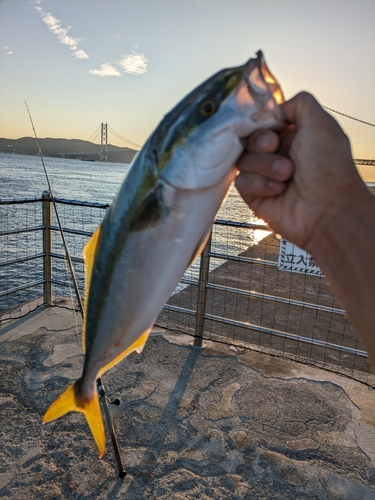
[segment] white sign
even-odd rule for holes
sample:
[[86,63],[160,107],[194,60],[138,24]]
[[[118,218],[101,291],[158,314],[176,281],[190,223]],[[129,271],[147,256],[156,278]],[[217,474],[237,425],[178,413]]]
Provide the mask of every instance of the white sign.
[[324,275],[309,253],[283,238],[280,241],[278,261],[278,269],[293,272],[305,274],[311,274],[319,276]]

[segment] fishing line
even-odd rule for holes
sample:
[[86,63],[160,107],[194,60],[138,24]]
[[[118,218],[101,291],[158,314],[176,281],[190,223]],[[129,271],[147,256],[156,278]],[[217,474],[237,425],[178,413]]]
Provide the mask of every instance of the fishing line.
[[[83,305],[74,269],[61,223],[52,189],[43,157],[42,152],[31,115],[26,100],[24,100],[30,120],[32,126],[37,147],[42,163],[55,213],[61,237],[73,282],[76,295],[82,319],[84,318],[84,312]],[[100,376],[97,381],[97,388],[102,401],[108,427],[110,434],[119,471],[119,477],[123,479],[126,475],[119,448],[116,435],[109,412],[104,387]],[[114,404],[118,404],[116,399]]]

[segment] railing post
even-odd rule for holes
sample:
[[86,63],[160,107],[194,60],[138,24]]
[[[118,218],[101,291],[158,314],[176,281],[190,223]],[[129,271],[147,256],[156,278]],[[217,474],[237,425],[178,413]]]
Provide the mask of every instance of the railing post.
[[212,231],[202,252],[200,262],[200,267],[198,287],[197,306],[196,316],[195,331],[195,345],[202,345],[203,334],[204,330],[204,315],[206,310],[207,288],[206,286],[208,281],[211,244],[212,236]]
[[51,307],[52,304],[52,285],[51,281],[52,275],[52,260],[51,256],[52,248],[52,232],[50,228],[52,224],[52,211],[51,196],[49,191],[44,191],[42,195],[43,199],[43,223],[44,227],[43,232],[43,250],[44,254],[43,263],[43,276],[45,281],[44,286],[44,303]]

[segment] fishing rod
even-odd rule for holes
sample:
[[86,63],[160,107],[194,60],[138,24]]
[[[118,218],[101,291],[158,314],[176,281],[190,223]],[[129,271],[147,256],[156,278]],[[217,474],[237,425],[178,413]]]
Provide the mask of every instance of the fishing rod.
[[65,252],[73,282],[78,303],[82,318],[83,318],[84,314],[83,304],[79,290],[77,281],[74,269],[70,255],[67,245],[64,232],[61,223],[55,200],[50,182],[44,161],[41,148],[39,142],[34,125],[29,108],[26,101],[24,101],[26,106],[27,111],[30,119],[34,134],[37,147],[41,160],[46,178],[52,201],[56,218],[61,236]]
[[[84,318],[84,312],[83,303],[79,289],[73,264],[70,255],[65,237],[64,231],[62,227],[57,207],[48,175],[39,141],[34,125],[29,108],[25,99],[25,103],[32,127],[39,155],[41,159],[50,194],[51,199],[62,240],[65,253],[68,263],[74,286],[75,292],[79,307],[82,319]],[[123,464],[115,430],[113,426],[107,403],[106,393],[100,376],[97,380],[97,389],[101,400],[102,400],[108,428],[109,430],[119,471],[119,477],[123,478],[127,475]],[[119,404],[117,399],[112,403],[117,405]]]

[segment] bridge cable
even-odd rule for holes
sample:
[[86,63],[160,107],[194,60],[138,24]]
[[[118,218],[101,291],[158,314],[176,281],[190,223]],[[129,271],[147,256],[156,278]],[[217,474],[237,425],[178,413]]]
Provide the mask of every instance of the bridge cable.
[[325,109],[329,111],[333,112],[337,114],[353,120],[370,126],[375,128],[375,124],[370,123],[356,118],[343,113],[335,110],[326,106],[321,106]]
[[124,137],[109,126],[110,127],[108,127],[111,132],[119,138],[128,143],[139,148],[143,147],[142,146],[132,141],[131,141]]

